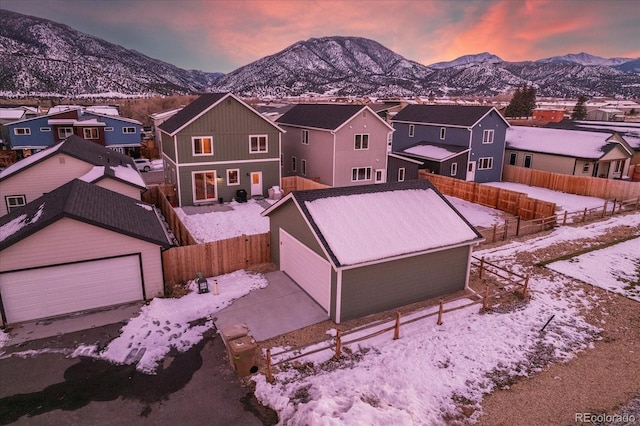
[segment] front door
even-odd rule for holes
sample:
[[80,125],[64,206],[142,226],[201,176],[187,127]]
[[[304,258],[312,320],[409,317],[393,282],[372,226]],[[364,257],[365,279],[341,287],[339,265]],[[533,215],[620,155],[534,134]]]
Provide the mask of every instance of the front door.
[[262,172],[251,172],[250,176],[251,180],[251,184],[250,193],[251,196],[262,196],[263,194],[262,179]]
[[475,173],[476,163],[475,161],[469,161],[468,164],[466,178],[467,181],[474,181],[475,177]]

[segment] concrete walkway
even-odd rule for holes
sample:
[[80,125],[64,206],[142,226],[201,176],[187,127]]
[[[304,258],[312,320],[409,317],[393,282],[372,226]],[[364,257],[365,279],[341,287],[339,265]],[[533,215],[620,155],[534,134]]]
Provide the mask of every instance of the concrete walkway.
[[240,324],[248,325],[250,335],[258,341],[262,341],[321,322],[328,320],[328,314],[308,295],[282,271],[276,271],[265,274],[270,284],[265,288],[254,291],[237,300],[230,306],[218,312],[214,321],[218,330],[222,330],[229,326]]

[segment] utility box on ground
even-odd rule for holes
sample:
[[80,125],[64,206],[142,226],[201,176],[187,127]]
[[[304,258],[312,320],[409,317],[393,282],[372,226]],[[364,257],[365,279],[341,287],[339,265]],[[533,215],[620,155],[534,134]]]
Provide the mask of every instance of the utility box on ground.
[[258,371],[257,362],[257,342],[250,336],[245,336],[229,341],[228,349],[232,365],[239,376],[242,377],[248,376],[257,372]]

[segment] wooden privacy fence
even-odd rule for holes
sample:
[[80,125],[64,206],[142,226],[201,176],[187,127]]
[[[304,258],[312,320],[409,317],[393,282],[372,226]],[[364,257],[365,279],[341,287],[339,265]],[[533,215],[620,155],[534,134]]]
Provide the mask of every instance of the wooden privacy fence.
[[292,191],[329,188],[330,186],[305,178],[298,176],[290,176],[286,177],[283,177],[281,181],[281,189],[284,196]]
[[610,199],[625,200],[640,197],[640,182],[635,182],[594,177],[576,176],[550,172],[537,170],[509,165],[504,165],[502,179],[505,181],[524,184],[572,194],[596,197],[606,199]]
[[205,277],[217,276],[256,265],[270,262],[270,232],[261,234],[245,235],[207,243],[170,248],[162,253],[165,284],[172,285],[190,280],[195,278],[197,272],[201,272]]
[[181,221],[167,198],[171,196],[169,192],[173,191],[173,187],[169,185],[155,185],[146,187],[148,189],[143,195],[143,201],[153,204],[160,210],[177,240],[180,245],[183,246],[198,244],[195,239]]
[[510,190],[444,176],[429,173],[421,169],[419,173],[419,178],[429,180],[441,193],[475,203],[507,212],[526,220],[554,216],[556,208],[555,203],[535,199],[530,197],[526,194]]

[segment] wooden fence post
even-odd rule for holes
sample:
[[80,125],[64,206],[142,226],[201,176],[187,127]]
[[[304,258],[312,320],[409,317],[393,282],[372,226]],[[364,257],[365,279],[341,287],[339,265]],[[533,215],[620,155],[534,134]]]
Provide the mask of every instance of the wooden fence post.
[[613,206],[611,216],[613,216],[615,214],[617,199],[614,199],[613,202]]
[[529,275],[526,276],[523,288],[523,297],[526,299],[528,296],[528,291]]
[[496,240],[497,228],[497,224],[494,224],[493,228],[492,237],[492,242],[495,242]]
[[484,257],[483,255],[480,262],[479,279],[482,279],[483,272],[484,266]]
[[340,358],[341,350],[341,331],[339,330],[337,330],[336,341],[336,346],[335,355],[334,357],[336,360]]
[[484,297],[483,298],[483,310],[486,310],[488,307],[488,303],[490,286],[487,284]]
[[605,217],[606,215],[606,209],[608,204],[608,200],[605,200],[604,203],[603,212],[602,217]]
[[271,362],[271,352],[270,348],[268,348],[266,354],[267,373],[266,375],[267,380],[269,383],[273,383],[272,367]]
[[516,232],[516,236],[518,236],[520,235],[520,231],[521,217],[519,216],[517,216],[517,221]]
[[442,325],[442,321],[443,305],[443,299],[440,299],[439,302],[439,310],[438,314],[437,325]]
[[400,312],[396,312],[396,321],[395,325],[394,334],[393,340],[397,340],[399,339],[400,323]]
[[504,228],[503,240],[506,240],[508,236],[508,219],[505,219],[504,226],[505,230]]
[[565,226],[567,221],[567,217],[568,213],[566,209],[564,212],[563,222],[562,225]]
[[582,222],[585,222],[586,220],[587,209],[585,206],[583,214]]

